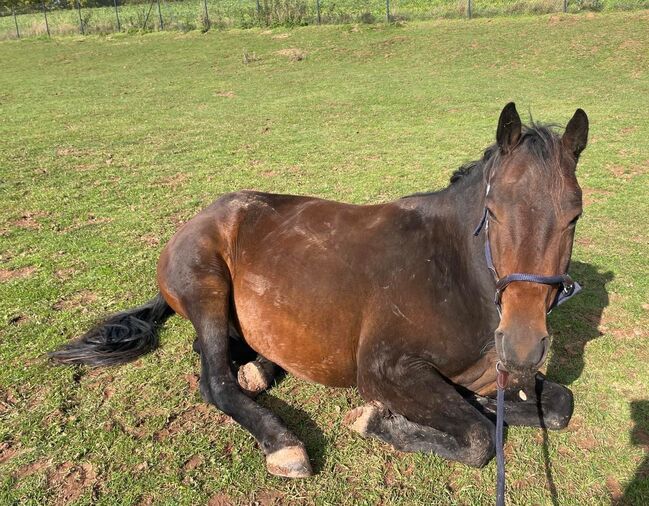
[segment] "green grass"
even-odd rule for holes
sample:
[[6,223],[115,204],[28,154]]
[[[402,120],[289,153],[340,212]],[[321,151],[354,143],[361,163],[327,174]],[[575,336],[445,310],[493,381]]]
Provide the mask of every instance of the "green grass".
[[[257,0],[207,0],[210,23],[213,28],[265,26],[289,26],[317,24],[317,0],[259,0],[260,12],[257,12]],[[384,21],[386,17],[386,0],[320,0],[321,22],[327,24],[359,22],[367,24]],[[392,21],[417,20],[439,18],[459,18],[467,16],[467,0],[390,0],[390,12]],[[473,0],[472,13],[473,17],[490,17],[502,15],[553,13],[562,12],[564,0]],[[160,1],[164,30],[187,31],[206,28],[203,18],[204,0]],[[16,21],[21,37],[48,35],[43,13],[38,10],[41,4],[37,4],[36,12],[20,11],[15,22],[9,9],[0,6],[0,40],[16,37]],[[128,0],[119,2],[120,30],[125,31],[151,31],[161,29],[156,4],[145,3],[130,4]],[[106,34],[118,31],[114,7],[83,8],[81,14],[85,34]],[[568,12],[629,10],[649,8],[649,0],[569,0]],[[80,30],[79,14],[76,9],[58,10],[52,7],[47,14],[50,33],[55,36],[60,35],[78,34]]]
[[[511,429],[507,445],[510,504],[553,504],[543,456],[546,448],[559,505],[605,504],[624,495],[629,504],[645,505],[649,492],[647,450],[649,417],[647,228],[649,177],[649,12],[417,22],[403,26],[327,26],[278,31],[193,32],[1,42],[0,111],[0,504],[44,504],[77,499],[79,504],[200,504],[215,496],[238,503],[327,504],[493,504],[495,465],[477,471],[433,456],[403,454],[352,434],[340,423],[346,411],[362,402],[356,392],[307,384],[289,377],[262,398],[306,443],[318,474],[305,481],[286,481],[268,476],[253,438],[212,409],[205,409],[193,384],[199,365],[191,349],[194,332],[186,321],[172,317],[163,332],[161,349],[133,364],[107,371],[49,367],[42,354],[83,331],[101,315],[140,303],[155,294],[155,265],[159,252],[178,226],[222,193],[241,188],[308,194],[357,203],[386,201],[408,193],[442,187],[455,167],[478,156],[494,138],[498,114],[506,101],[515,100],[521,113],[530,109],[536,119],[565,124],[577,107],[585,108],[591,120],[591,140],[578,169],[586,203],[573,256],[573,276],[586,284],[584,293],[550,315],[555,341],[547,369],[551,377],[568,383],[576,395],[575,415],[569,430],[549,434],[547,446],[539,429]],[[277,51],[297,47],[307,56],[294,62]]]

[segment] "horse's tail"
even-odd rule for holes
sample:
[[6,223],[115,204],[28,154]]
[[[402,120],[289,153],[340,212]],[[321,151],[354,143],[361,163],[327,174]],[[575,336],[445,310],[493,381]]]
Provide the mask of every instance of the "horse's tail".
[[111,315],[79,338],[63,346],[57,350],[49,353],[49,357],[56,362],[64,364],[83,364],[95,367],[116,365],[129,362],[157,348],[159,343],[158,332],[162,325],[174,312],[159,292],[155,297],[145,304],[136,308]]

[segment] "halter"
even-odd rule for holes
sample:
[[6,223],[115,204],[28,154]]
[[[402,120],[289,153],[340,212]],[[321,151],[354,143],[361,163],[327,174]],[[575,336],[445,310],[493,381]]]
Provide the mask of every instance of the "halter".
[[[494,265],[490,246],[488,230],[488,210],[485,203],[484,211],[480,222],[472,234],[477,237],[483,228],[485,229],[485,257],[487,266],[494,276],[496,287],[494,301],[500,317],[502,317],[501,296],[506,287],[513,282],[525,282],[549,285],[561,285],[552,303],[547,311],[548,314],[556,307],[580,292],[582,287],[566,273],[552,276],[548,276],[526,273],[512,273],[500,278]],[[496,417],[496,449],[497,471],[496,506],[505,506],[505,461],[503,447],[504,401],[504,392],[508,382],[509,373],[505,370],[499,360],[496,365],[497,408]],[[486,187],[485,202],[490,190],[490,182]]]
[[[496,282],[496,289],[494,299],[499,315],[502,316],[501,301],[502,293],[509,284],[513,282],[526,282],[549,285],[561,285],[561,289],[557,291],[557,293],[547,312],[549,314],[553,308],[563,303],[581,291],[581,286],[566,273],[552,276],[545,276],[536,274],[524,273],[515,273],[509,274],[500,278],[493,263],[488,232],[489,219],[487,207],[485,206],[482,218],[472,235],[478,236],[483,228],[485,229],[485,255],[487,266],[492,273]],[[488,195],[491,185],[487,185],[486,195]]]

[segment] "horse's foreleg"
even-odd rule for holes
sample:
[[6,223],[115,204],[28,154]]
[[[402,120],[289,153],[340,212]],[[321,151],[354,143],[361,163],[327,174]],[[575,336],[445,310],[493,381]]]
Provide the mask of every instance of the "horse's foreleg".
[[431,452],[452,460],[478,467],[485,465],[494,455],[495,427],[489,420],[470,404],[428,363],[413,355],[397,355],[383,347],[378,349],[369,348],[359,355],[359,392],[370,404],[353,411],[347,416],[352,428],[363,434],[377,437],[404,451]]
[[[566,387],[557,383],[547,380],[543,374],[537,373],[535,377],[525,385],[514,385],[506,391],[505,410],[505,421],[508,425],[519,426],[545,427],[549,429],[558,430],[566,427],[572,416],[574,405],[572,392]],[[496,401],[490,397],[475,396],[472,400],[473,404],[485,414],[490,417],[495,417]]]
[[229,281],[214,276],[213,280],[202,278],[199,286],[192,289],[189,317],[196,330],[198,343],[195,347],[200,353],[201,367],[200,390],[205,400],[215,405],[249,431],[258,441],[266,457],[267,470],[272,474],[287,477],[305,477],[312,474],[307,454],[301,441],[289,431],[281,420],[242,392],[231,366],[231,358],[229,352],[228,319],[228,303]]

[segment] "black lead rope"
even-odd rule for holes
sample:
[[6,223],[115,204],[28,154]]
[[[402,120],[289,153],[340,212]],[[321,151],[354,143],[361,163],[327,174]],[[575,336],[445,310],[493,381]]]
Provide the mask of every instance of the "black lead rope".
[[504,430],[504,393],[508,380],[509,373],[502,368],[499,361],[496,366],[497,375],[496,379],[497,393],[496,428],[496,445],[497,477],[496,506],[505,506],[505,469],[504,446],[503,436]]

